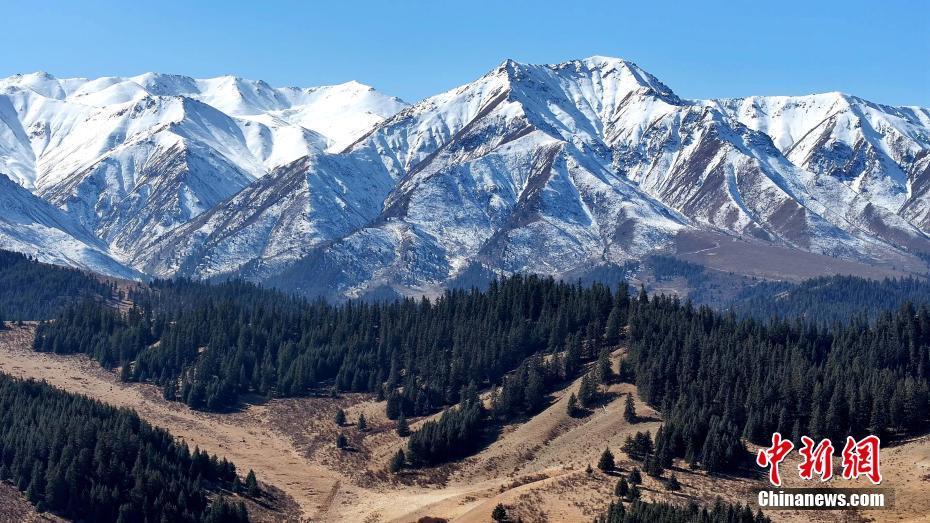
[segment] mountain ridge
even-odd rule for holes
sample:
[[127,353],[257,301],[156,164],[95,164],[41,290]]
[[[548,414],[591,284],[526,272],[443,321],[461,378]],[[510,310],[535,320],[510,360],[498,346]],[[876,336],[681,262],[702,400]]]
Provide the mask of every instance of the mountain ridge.
[[[153,276],[244,277],[305,287],[340,289],[334,297],[361,296],[387,288],[389,293],[416,294],[442,288],[468,272],[576,274],[586,267],[621,264],[656,251],[674,253],[682,234],[720,235],[861,263],[920,267],[915,255],[930,254],[930,109],[880,105],[846,94],[699,100],[682,99],[658,79],[628,60],[597,56],[546,66],[506,60],[476,80],[408,106],[381,94],[383,118],[367,127],[335,124],[337,138],[299,124],[335,118],[346,104],[343,92],[321,105],[307,102],[319,89],[272,88],[266,83],[225,76],[206,80],[151,73],[135,77],[56,81],[37,75],[21,81],[60,98],[121,97],[150,104],[169,91],[196,94],[190,101],[217,112],[214,119],[186,115],[157,132],[177,134],[207,153],[186,163],[175,154],[151,166],[155,185],[133,184],[133,191],[102,192],[96,203],[88,204],[88,193],[111,182],[110,174],[77,174],[84,182],[37,191],[71,215],[84,213],[81,223],[103,238],[125,263]],[[16,165],[17,143],[28,126],[0,126],[0,165]],[[363,114],[372,105],[371,88],[349,81],[345,91],[364,96],[352,103]],[[241,181],[191,185],[201,172]],[[0,81],[0,121],[5,116],[3,101],[13,90],[8,78]],[[121,170],[137,176],[141,162],[115,158]],[[307,131],[299,140],[303,148],[293,148],[295,127]],[[297,98],[307,103],[296,109],[281,109]],[[182,165],[173,175],[166,165]],[[111,202],[136,202],[127,208]]]

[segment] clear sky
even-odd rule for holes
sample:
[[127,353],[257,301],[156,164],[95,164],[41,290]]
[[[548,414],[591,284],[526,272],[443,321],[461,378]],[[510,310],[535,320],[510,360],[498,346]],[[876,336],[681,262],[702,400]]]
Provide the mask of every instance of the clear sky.
[[75,76],[134,75],[148,70],[201,77],[228,74],[263,80],[277,86],[307,86],[336,83],[354,79],[410,101],[466,83],[508,58],[531,63],[554,63],[597,54],[631,59],[686,98],[729,97],[756,94],[799,94],[839,90],[887,104],[930,106],[930,1],[849,0],[676,2],[671,0],[603,1],[398,1],[176,1],[172,0],[53,2],[9,0],[0,5],[0,76],[43,70],[60,77]]

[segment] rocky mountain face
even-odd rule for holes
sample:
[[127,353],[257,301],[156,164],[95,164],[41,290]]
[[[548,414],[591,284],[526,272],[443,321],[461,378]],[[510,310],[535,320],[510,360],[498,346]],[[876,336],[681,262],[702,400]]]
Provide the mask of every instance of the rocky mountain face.
[[865,263],[896,263],[929,253],[930,110],[883,106],[842,94],[696,101],[683,99],[631,61],[596,57],[555,65],[532,65],[506,61],[476,81],[409,106],[355,83],[316,89],[274,89],[266,84],[230,78],[203,80],[152,74],[128,79],[56,80],[34,74],[0,81],[0,170],[59,209],[127,266],[153,276],[244,277],[335,298],[430,293],[449,285],[470,283],[496,273],[531,272],[573,276],[638,259],[654,251],[675,252],[683,236],[700,233]]
[[287,88],[275,89],[262,82],[229,77],[200,80],[174,75],[146,74],[133,78],[59,79],[40,73],[0,79],[0,171],[63,211],[74,222],[99,237],[113,255],[125,261],[158,236],[184,224],[225,201],[272,170],[313,152],[344,147],[347,142],[407,104],[357,83],[307,89]]
[[137,278],[142,275],[109,255],[105,243],[77,224],[59,209],[31,193],[4,175],[0,174],[0,249],[25,253],[35,257],[43,262],[80,268],[99,273],[125,278]]

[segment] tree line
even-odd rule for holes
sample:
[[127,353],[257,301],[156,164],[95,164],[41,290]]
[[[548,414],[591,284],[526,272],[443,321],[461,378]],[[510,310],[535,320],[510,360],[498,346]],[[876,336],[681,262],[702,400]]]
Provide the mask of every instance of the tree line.
[[0,250],[0,326],[2,321],[39,320],[52,318],[67,306],[77,301],[88,299],[107,299],[113,296],[116,291],[113,284],[103,282],[91,274],[78,270],[41,263],[29,256],[19,253]]
[[184,443],[177,443],[168,432],[151,426],[129,409],[118,409],[88,398],[56,389],[43,382],[23,381],[0,373],[0,479],[16,486],[41,511],[50,511],[70,519],[88,521],[145,522],[244,522],[248,520],[244,505],[227,501],[219,492],[237,490],[241,487],[234,464],[195,448],[192,452]]
[[[236,406],[242,393],[253,392],[267,396],[300,396],[328,390],[372,392],[389,400],[389,415],[421,416],[461,402],[461,391],[472,385],[480,389],[502,382],[504,376],[535,354],[568,352],[569,375],[576,372],[580,360],[597,356],[592,340],[603,345],[605,329],[616,339],[624,322],[615,292],[600,284],[585,287],[534,276],[517,276],[493,282],[487,290],[450,290],[437,299],[408,299],[385,303],[350,303],[335,305],[302,299],[242,282],[230,282],[213,285],[183,280],[158,281],[129,295],[135,305],[125,315],[93,301],[73,305],[39,327],[34,345],[37,351],[87,354],[109,367],[120,367],[123,380],[154,382],[162,387],[166,398],[179,400],[197,409],[220,410]],[[525,407],[538,408],[535,395]]]
[[683,507],[665,503],[648,503],[636,500],[626,504],[618,502],[612,502],[604,514],[595,518],[594,523],[771,523],[770,519],[757,510],[755,514],[749,506],[727,504],[718,499],[712,507],[700,507],[693,503]]
[[677,455],[690,463],[713,471],[737,468],[745,455],[741,437],[763,445],[775,430],[798,442],[801,435],[838,440],[871,433],[888,438],[926,431],[930,399],[930,310],[904,303],[894,312],[882,312],[873,323],[859,317],[848,324],[818,325],[798,319],[763,321],[739,318],[663,296],[650,298],[643,293],[630,306],[630,356],[640,397],[661,410],[666,422],[656,442],[656,452],[666,463]]
[[[635,382],[643,400],[662,411],[667,424],[655,443],[655,461],[665,468],[675,456],[714,472],[739,467],[746,454],[742,438],[763,444],[775,429],[796,440],[801,434],[838,439],[868,432],[893,437],[924,431],[929,411],[930,314],[925,306],[904,305],[894,312],[881,312],[873,322],[861,316],[844,323],[825,324],[801,319],[751,320],[663,296],[649,298],[643,290],[631,299],[625,283],[615,292],[603,285],[570,284],[536,276],[516,276],[495,281],[485,290],[448,290],[440,298],[336,305],[303,299],[238,281],[213,285],[182,280],[156,282],[131,294],[134,305],[125,315],[94,301],[72,306],[38,329],[34,347],[41,351],[88,354],[107,366],[119,366],[126,381],[149,381],[161,385],[166,398],[182,401],[194,408],[219,410],[236,406],[242,393],[253,392],[268,396],[295,396],[346,391],[371,392],[386,400],[388,418],[420,416],[459,404],[421,436],[409,462],[436,463],[467,447],[472,436],[493,424],[534,414],[546,406],[549,391],[582,373],[585,363],[598,359],[570,406],[577,413],[593,404],[609,352],[629,327],[629,357],[620,367],[620,379]],[[469,409],[470,391],[490,390],[490,409]]]
[[832,276],[809,279],[798,284],[760,281],[739,291],[728,306],[739,315],[765,320],[775,317],[786,319],[802,318],[806,321],[823,325],[839,322],[844,323],[855,317],[863,317],[870,321],[875,320],[882,312],[896,310],[903,302],[920,303],[930,303],[930,281],[913,277],[876,280],[850,276]]

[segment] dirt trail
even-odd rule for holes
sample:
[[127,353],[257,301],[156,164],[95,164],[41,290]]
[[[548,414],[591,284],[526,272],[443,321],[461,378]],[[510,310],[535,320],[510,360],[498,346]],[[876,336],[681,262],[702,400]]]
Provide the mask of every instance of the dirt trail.
[[251,406],[241,412],[226,414],[214,414],[191,411],[185,405],[164,401],[155,386],[119,383],[114,374],[101,369],[97,363],[82,356],[63,356],[35,353],[29,349],[35,326],[27,325],[0,333],[0,371],[18,377],[44,379],[53,385],[72,392],[84,394],[113,405],[133,408],[150,423],[167,429],[192,447],[196,446],[232,460],[242,472],[253,469],[260,481],[274,485],[291,497],[300,507],[304,518],[316,515],[339,478],[330,471],[308,462],[297,450],[288,438],[269,429],[266,406]]
[[[658,413],[637,401],[637,422],[625,422],[622,413],[626,394],[637,394],[632,384],[613,384],[606,388],[603,403],[581,418],[569,417],[566,406],[570,394],[577,391],[580,379],[553,394],[551,406],[525,422],[504,427],[498,439],[474,456],[447,466],[393,476],[383,471],[390,457],[407,442],[396,434],[393,423],[384,417],[384,404],[364,395],[349,394],[336,398],[276,399],[229,415],[194,412],[180,404],[165,402],[156,386],[119,384],[115,376],[85,357],[42,354],[30,351],[34,325],[0,332],[0,372],[46,380],[58,387],[119,406],[131,407],[152,423],[199,447],[231,459],[243,471],[253,468],[261,481],[278,488],[295,501],[306,521],[411,523],[423,516],[434,516],[465,523],[487,521],[496,503],[505,503],[512,516],[528,521],[574,522],[592,520],[612,498],[617,477],[596,471],[588,475],[584,469],[595,462],[606,445],[614,451],[622,474],[639,465],[618,451],[626,435],[643,430],[654,432],[660,424]],[[882,451],[886,485],[896,489],[896,510],[866,513],[877,521],[926,521],[930,497],[930,439],[924,438]],[[674,470],[683,488],[678,494],[666,491],[661,481],[644,475],[643,498],[648,501],[709,502],[720,496],[731,502],[746,503],[763,484],[744,478],[710,476],[683,466]],[[842,521],[852,515],[839,512],[770,512],[773,521]],[[335,435],[344,432],[355,450],[346,453],[335,448]],[[334,412],[343,407],[351,423],[341,427],[334,426]],[[360,433],[353,423],[363,412],[369,423],[369,430]],[[612,357],[615,368],[623,351],[617,350]],[[424,419],[410,419],[415,429]]]

